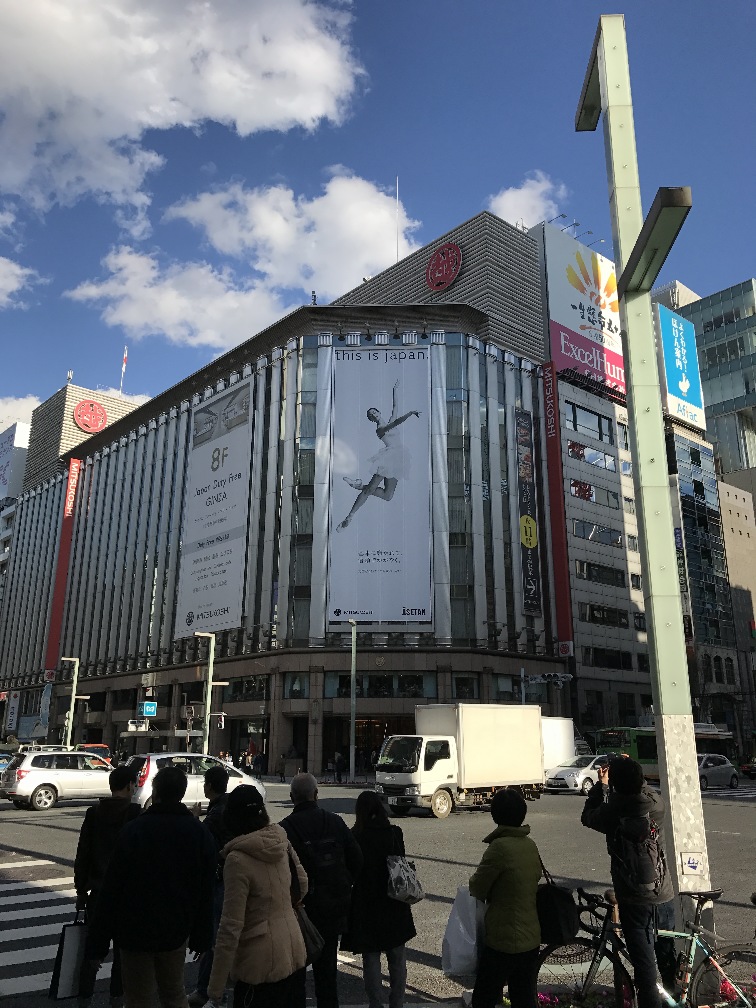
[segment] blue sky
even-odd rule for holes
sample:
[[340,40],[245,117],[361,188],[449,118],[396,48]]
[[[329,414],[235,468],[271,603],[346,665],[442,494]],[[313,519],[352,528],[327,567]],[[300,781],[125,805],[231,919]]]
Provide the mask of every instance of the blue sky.
[[[529,225],[564,212],[603,254],[612,255],[602,134],[575,134],[574,114],[599,14],[615,11],[593,0],[549,0],[529,5],[507,0],[356,0],[355,4],[277,0],[108,0],[5,0],[0,18],[0,431],[64,385],[69,367],[77,384],[104,389],[118,388],[124,344],[130,349],[124,391],[135,396],[153,396],[308,299],[313,288],[322,304],[394,262],[396,245],[395,180],[399,176],[400,250],[405,255],[485,208]],[[667,2],[636,0],[625,11],[644,208],[660,185],[692,185],[694,207],[659,282],[676,278],[703,295],[754,276],[756,160],[754,129],[756,12],[751,0]]]

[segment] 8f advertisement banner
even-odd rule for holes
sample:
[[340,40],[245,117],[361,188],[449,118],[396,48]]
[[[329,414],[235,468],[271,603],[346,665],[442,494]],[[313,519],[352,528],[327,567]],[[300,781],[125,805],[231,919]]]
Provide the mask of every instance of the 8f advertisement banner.
[[192,444],[188,467],[175,636],[189,636],[196,631],[213,632],[235,628],[241,625],[244,575],[246,557],[250,462],[250,385],[247,381],[221,396],[196,406],[192,414]]
[[540,614],[542,605],[541,594],[540,563],[538,544],[538,531],[533,458],[533,429],[531,412],[515,408],[515,432],[517,452],[517,462],[521,563],[523,587],[523,611],[528,614]]
[[430,390],[430,347],[400,347],[334,351],[330,529],[329,622],[341,622],[351,618],[361,621],[426,622],[432,619],[431,569]]

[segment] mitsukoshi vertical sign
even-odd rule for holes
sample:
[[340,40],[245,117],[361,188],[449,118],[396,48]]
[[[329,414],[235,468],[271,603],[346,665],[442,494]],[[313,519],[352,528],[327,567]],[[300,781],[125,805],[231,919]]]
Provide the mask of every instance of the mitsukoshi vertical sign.
[[523,590],[523,611],[527,614],[539,614],[542,607],[537,515],[533,455],[533,432],[532,413],[516,408],[514,412],[515,418],[515,432],[517,455],[517,467],[522,580]]
[[250,383],[246,382],[219,396],[194,407],[192,414],[192,441],[188,464],[176,624],[176,636],[189,636],[196,631],[213,632],[239,627],[241,623],[248,517],[250,460]]
[[430,391],[430,348],[412,346],[392,347],[334,350],[330,521],[329,622],[341,622],[351,618],[362,621],[425,622],[432,620],[431,566]]

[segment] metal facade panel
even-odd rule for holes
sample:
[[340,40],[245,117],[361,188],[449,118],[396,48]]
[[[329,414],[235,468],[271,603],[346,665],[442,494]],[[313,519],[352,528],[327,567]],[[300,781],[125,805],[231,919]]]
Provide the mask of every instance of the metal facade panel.
[[326,639],[326,610],[327,602],[330,477],[330,465],[332,430],[332,383],[333,354],[332,337],[330,333],[320,333],[317,366],[316,440],[313,515],[310,620],[310,646],[322,646]]
[[290,614],[291,606],[289,597],[292,537],[295,533],[292,524],[294,485],[295,480],[294,467],[297,415],[297,379],[299,355],[296,342],[287,343],[284,367],[284,391],[282,407],[283,423],[282,438],[283,446],[282,457],[280,515],[280,529],[278,553],[278,601],[276,615],[276,640],[286,639],[291,622]]
[[451,646],[452,639],[450,587],[449,523],[447,445],[446,366],[445,333],[435,331],[432,335],[431,358],[431,445],[432,479],[431,498],[433,538],[432,542],[434,603],[433,607],[435,636],[437,643],[443,646]]

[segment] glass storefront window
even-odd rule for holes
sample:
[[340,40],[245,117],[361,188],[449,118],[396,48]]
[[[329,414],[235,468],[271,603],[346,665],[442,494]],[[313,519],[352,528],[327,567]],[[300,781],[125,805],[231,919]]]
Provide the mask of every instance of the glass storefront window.
[[232,680],[223,690],[223,702],[264,701],[269,699],[269,688],[270,680],[269,676],[252,676]]
[[309,673],[286,673],[284,683],[284,699],[305,699],[309,698]]
[[368,684],[367,689],[367,696],[370,698],[389,698],[393,696],[393,676],[389,675],[367,675]]
[[452,683],[453,691],[453,698],[459,700],[475,700],[479,699],[479,680],[477,674],[469,674],[462,673],[453,675]]
[[[437,678],[435,672],[408,673],[372,675],[358,674],[356,678],[356,695],[358,699],[368,698],[375,699],[398,698],[402,699],[433,698],[437,697]],[[327,672],[325,677],[324,694],[325,699],[350,699],[350,677],[349,673]]]

